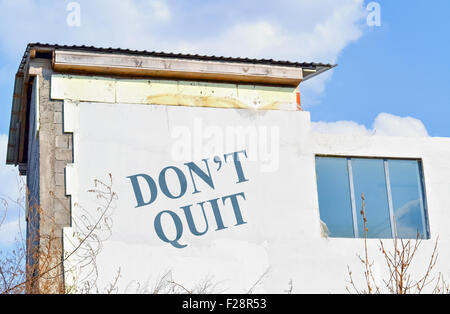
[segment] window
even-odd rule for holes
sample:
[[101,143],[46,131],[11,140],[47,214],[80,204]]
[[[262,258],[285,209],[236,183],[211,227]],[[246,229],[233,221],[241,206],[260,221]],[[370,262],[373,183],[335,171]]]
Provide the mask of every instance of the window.
[[316,156],[316,169],[320,216],[321,221],[326,225],[329,237],[342,238],[364,238],[363,218],[361,213],[362,207],[362,197],[364,193],[365,205],[366,224],[368,231],[367,238],[377,238],[381,239],[397,237],[407,239],[415,239],[419,233],[419,238],[428,239],[429,235],[425,202],[423,178],[421,161],[416,160],[361,158],[323,157]]

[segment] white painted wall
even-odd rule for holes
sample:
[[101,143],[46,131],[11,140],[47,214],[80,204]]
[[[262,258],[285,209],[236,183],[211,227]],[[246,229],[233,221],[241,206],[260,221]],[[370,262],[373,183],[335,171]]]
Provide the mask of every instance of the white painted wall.
[[[365,137],[311,133],[309,113],[288,111],[262,111],[174,106],[77,102],[66,101],[64,107],[65,131],[74,132],[74,164],[66,169],[67,193],[72,195],[72,214],[75,220],[83,214],[77,204],[82,206],[95,217],[98,200],[88,190],[92,188],[94,179],[108,181],[108,172],[113,175],[113,189],[119,197],[112,212],[112,236],[105,241],[97,258],[98,274],[98,286],[101,290],[114,280],[117,270],[121,270],[120,291],[125,291],[128,284],[135,281],[152,286],[166,271],[171,270],[173,279],[186,287],[193,287],[208,276],[217,284],[216,292],[246,293],[266,270],[271,270],[254,292],[269,293],[284,293],[292,279],[294,293],[346,293],[347,265],[352,269],[356,281],[364,288],[363,267],[355,254],[363,254],[363,239],[325,239],[321,234],[315,172],[315,154],[388,157],[422,158],[425,177],[431,240],[424,241],[417,259],[419,269],[423,271],[435,241],[439,235],[439,258],[436,268],[450,276],[450,254],[448,249],[450,242],[450,204],[447,199],[450,188],[450,139],[428,138]],[[256,126],[278,131],[279,165],[274,172],[262,167],[263,161],[252,154],[241,161],[245,176],[250,181],[237,184],[236,171],[233,164],[222,164],[220,171],[212,160],[214,154],[206,154],[214,182],[215,190],[197,179],[197,186],[202,192],[194,195],[191,179],[184,162],[196,161],[203,169],[204,165],[198,158],[174,161],[171,151],[181,140],[171,137],[175,130],[196,133],[201,123],[202,128],[214,133],[232,126]],[[184,197],[173,200],[164,197],[160,191],[157,199],[153,204],[137,208],[134,193],[128,176],[143,173],[152,176],[156,181],[161,170],[168,166],[176,166],[185,172],[188,186]],[[208,232],[201,236],[192,236],[180,207],[244,191],[247,200],[240,200],[242,215],[247,224],[237,226],[230,203],[220,206],[226,230],[215,231],[216,225],[210,206],[205,206],[209,227]],[[185,230],[180,242],[188,246],[179,250],[160,240],[155,232],[154,224],[155,216],[163,210],[171,210],[180,215]],[[383,276],[384,261],[377,249],[377,240],[369,240],[370,252],[378,275]],[[66,263],[66,282],[70,285],[75,277],[81,280],[80,269],[72,269],[77,260],[75,254]],[[65,228],[65,250],[70,251],[75,228]],[[221,154],[249,148],[245,143],[234,149],[222,148]],[[202,221],[198,207],[193,207],[195,220]],[[132,284],[127,291],[135,292]],[[81,269],[85,275],[89,267]],[[205,138],[204,144],[212,143]],[[205,225],[198,223],[199,230]]]

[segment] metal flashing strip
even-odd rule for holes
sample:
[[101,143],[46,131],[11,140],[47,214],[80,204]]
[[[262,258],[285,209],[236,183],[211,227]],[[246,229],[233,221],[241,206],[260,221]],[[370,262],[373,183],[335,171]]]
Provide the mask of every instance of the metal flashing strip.
[[34,134],[36,139],[38,139],[39,132],[40,126],[40,100],[40,82],[39,75],[36,75],[34,87],[35,91],[35,134]]
[[350,192],[351,200],[352,212],[353,222],[354,234],[355,238],[359,238],[359,233],[357,219],[356,201],[354,189],[353,177],[353,173],[351,161],[351,158],[347,158],[347,163],[349,180]]
[[384,167],[386,184],[389,212],[390,216],[391,230],[393,239],[395,239],[397,235],[396,225],[395,222],[394,209],[393,204],[391,187],[390,180],[389,169],[388,164],[388,160],[384,158]]
[[418,174],[417,181],[418,179],[418,189],[419,189],[418,193],[420,197],[420,203],[422,206],[421,215],[423,230],[423,234],[426,240],[427,239],[431,236],[430,235],[429,226],[427,216],[428,211],[427,209],[427,205],[425,193],[425,186],[423,168],[422,161],[417,164],[419,165]]

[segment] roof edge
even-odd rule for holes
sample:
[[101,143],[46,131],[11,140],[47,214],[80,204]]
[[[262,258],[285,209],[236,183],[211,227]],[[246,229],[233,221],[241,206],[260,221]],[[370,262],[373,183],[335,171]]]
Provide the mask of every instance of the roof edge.
[[275,66],[300,67],[302,68],[329,67],[329,68],[334,67],[337,65],[312,62],[296,62],[268,59],[245,58],[237,57],[230,57],[206,55],[179,53],[172,53],[141,50],[135,50],[109,47],[109,48],[81,45],[65,45],[42,43],[29,43],[24,56],[32,49],[62,50],[77,51],[92,52],[109,53],[130,55],[147,56],[169,58],[185,59],[209,61],[213,61],[259,64],[263,64]]

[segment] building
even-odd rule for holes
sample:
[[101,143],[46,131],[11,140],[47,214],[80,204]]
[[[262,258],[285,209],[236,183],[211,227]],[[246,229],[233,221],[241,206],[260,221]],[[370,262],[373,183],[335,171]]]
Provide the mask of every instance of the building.
[[418,235],[423,241],[417,267],[426,267],[435,241],[439,237],[439,259],[436,267],[447,274],[450,255],[445,249],[449,243],[450,206],[445,193],[450,190],[450,138],[413,138],[322,134],[311,131],[310,114],[302,110],[298,86],[301,82],[330,69],[334,65],[176,54],[76,46],[37,44],[28,45],[16,77],[10,128],[7,163],[17,165],[21,174],[26,175],[29,194],[27,238],[30,292],[104,292],[117,278],[119,292],[142,292],[147,284],[153,285],[168,276],[184,287],[194,287],[207,278],[219,291],[241,293],[248,292],[277,293],[346,292],[348,265],[363,287],[364,275],[357,254],[362,254],[365,235],[360,212],[364,195],[370,257],[374,262],[374,272],[379,281],[385,276],[384,259],[377,249],[378,239],[414,239]]

